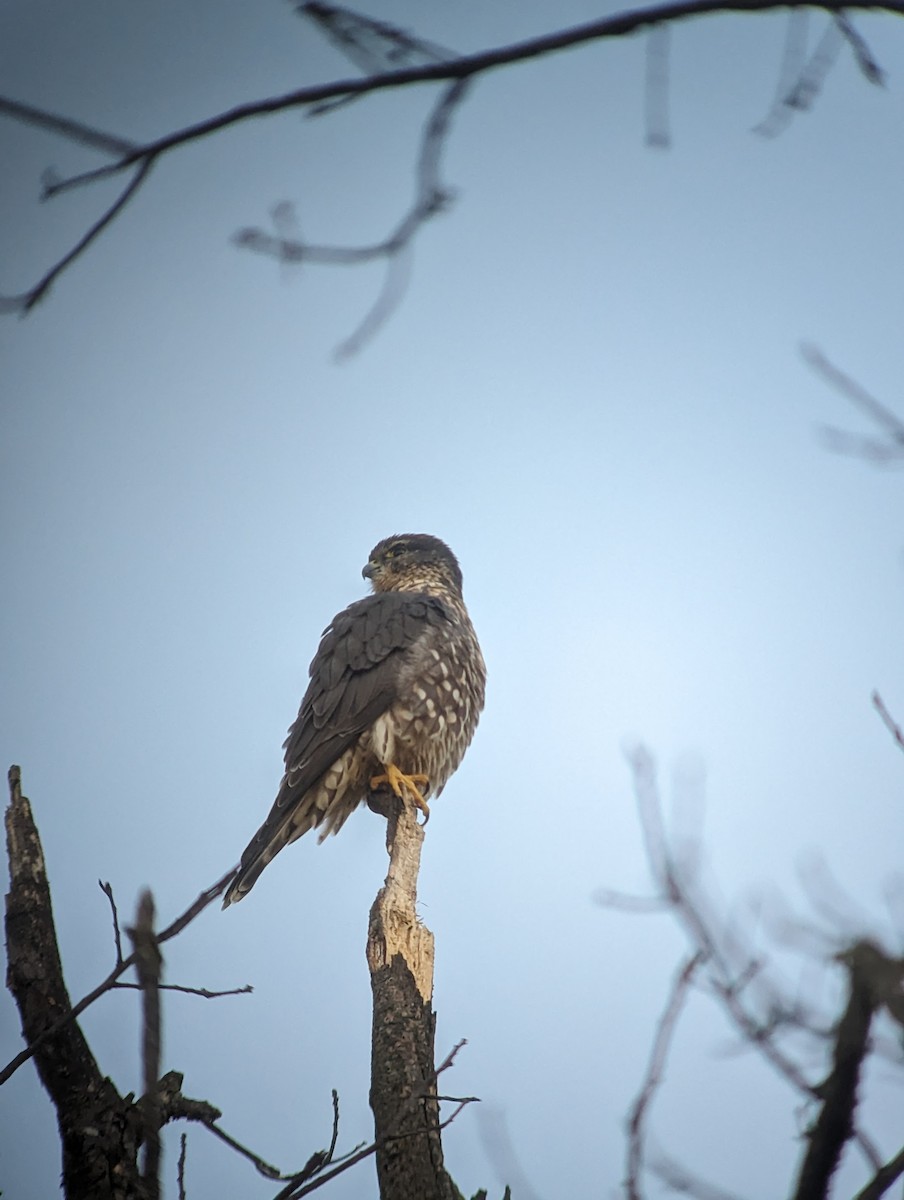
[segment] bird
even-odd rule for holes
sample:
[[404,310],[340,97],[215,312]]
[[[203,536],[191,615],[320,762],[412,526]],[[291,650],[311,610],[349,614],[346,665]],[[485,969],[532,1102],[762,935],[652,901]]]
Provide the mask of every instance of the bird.
[[441,539],[427,534],[403,534],[385,538],[372,549],[362,573],[373,591],[335,616],[324,632],[309,669],[309,683],[285,743],[285,772],[269,815],[249,843],[224,897],[223,908],[242,900],[279,851],[313,828],[321,828],[319,840],[338,832],[354,809],[389,792],[429,817],[429,800],[438,797],[462,760],[474,734],[485,701],[486,667],[462,594],[462,573],[455,555]]

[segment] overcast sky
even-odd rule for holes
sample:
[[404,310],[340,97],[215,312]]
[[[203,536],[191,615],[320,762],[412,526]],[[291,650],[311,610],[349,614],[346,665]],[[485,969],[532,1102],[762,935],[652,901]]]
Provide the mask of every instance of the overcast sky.
[[[673,30],[668,151],[644,145],[644,38],[617,40],[496,72],[477,82],[455,118],[442,171],[455,203],[418,238],[407,295],[380,333],[353,358],[334,357],[378,295],[383,268],[287,267],[231,244],[239,228],[272,229],[270,209],[287,203],[310,241],[352,245],[384,237],[410,202],[418,136],[435,91],[375,95],[312,121],[294,112],[246,123],[166,156],[121,218],[27,318],[2,321],[3,763],[20,762],[44,842],[69,990],[77,998],[103,978],[114,960],[108,908],[96,880],[110,880],[124,915],[148,884],[165,923],[234,862],[268,810],[281,775],[281,747],[323,626],[365,588],[359,572],[373,543],[392,532],[433,532],[457,552],[489,671],[487,710],[468,758],[433,809],[421,870],[421,914],[436,936],[437,1055],[468,1038],[446,1090],[483,1097],[444,1135],[448,1167],[464,1192],[516,1183],[516,1200],[615,1196],[624,1175],[624,1116],[644,1073],[653,1030],[685,943],[670,918],[610,913],[593,901],[598,888],[650,891],[625,749],[642,740],[656,756],[667,810],[676,792],[703,814],[707,885],[737,914],[757,896],[808,912],[799,876],[821,857],[850,896],[848,933],[870,924],[900,954],[904,761],[869,703],[873,688],[904,721],[902,474],[827,450],[820,428],[877,431],[802,360],[800,342],[810,342],[902,414],[904,24],[878,15],[856,20],[889,75],[885,89],[868,85],[844,47],[815,107],[772,140],[752,132],[772,103],[787,19],[778,14],[697,19]],[[221,1107],[225,1129],[286,1170],[329,1141],[331,1087],[342,1099],[341,1150],[368,1138],[370,995],[364,952],[368,908],[386,870],[382,820],[362,810],[325,846],[308,837],[279,856],[240,907],[209,910],[165,951],[169,981],[218,989],[253,983],[253,996],[166,999],[164,1067],[185,1072],[184,1092]],[[289,4],[7,1],[0,12],[0,92],[132,140],[149,139],[247,100],[357,73]],[[807,1114],[699,995],[692,998],[653,1122],[657,1144],[722,1187],[751,1198],[782,1195],[799,1156]],[[0,293],[25,290],[113,200],[109,183],[38,204],[40,174],[99,166],[101,154],[0,119]],[[599,15],[593,4],[385,3],[374,14],[457,51],[477,50]],[[0,1094],[0,1188],[16,1200],[53,1196],[60,1169],[54,1115],[29,1065]],[[138,1003],[130,992],[105,996],[83,1019],[100,1064],[123,1093],[139,1089]],[[188,1196],[267,1197],[276,1190],[201,1129],[190,1130]],[[900,1148],[900,1096],[883,1068],[870,1081],[863,1118],[886,1156]],[[790,985],[831,1012],[842,980],[783,954]],[[332,1185],[333,1200],[376,1198],[372,1163]],[[17,1013],[5,994],[0,1006],[3,1061],[20,1048]],[[846,1196],[867,1178],[853,1154],[837,1185]],[[176,1129],[166,1140],[166,1195],[175,1196]],[[774,936],[739,919],[760,953]],[[807,37],[815,47],[826,17],[812,14]],[[505,1119],[517,1165],[493,1130]]]

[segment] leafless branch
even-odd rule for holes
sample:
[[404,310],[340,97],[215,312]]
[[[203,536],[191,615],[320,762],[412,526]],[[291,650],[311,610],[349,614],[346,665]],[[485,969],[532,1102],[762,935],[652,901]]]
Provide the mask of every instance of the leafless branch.
[[[771,1066],[808,1101],[823,1101],[819,1086],[812,1084],[794,1056],[787,1051],[780,1040],[786,1032],[817,1032],[811,1015],[804,1013],[799,1004],[782,996],[765,977],[760,960],[750,956],[748,949],[713,919],[705,895],[693,873],[689,874],[682,860],[673,854],[665,832],[652,757],[642,746],[629,755],[648,860],[660,902],[667,906],[685,930],[694,951],[702,953],[707,967],[699,973],[697,983],[716,998],[745,1045],[754,1047]],[[853,1130],[859,1148],[875,1172],[882,1166],[882,1159],[873,1143],[860,1129]]]
[[873,1178],[856,1196],[853,1200],[878,1200],[904,1173],[904,1148],[902,1148],[896,1156],[878,1170]]
[[62,136],[69,140],[109,154],[122,156],[132,153],[136,148],[135,143],[86,125],[67,117],[63,117],[12,99],[0,97],[0,114]]
[[830,427],[823,429],[824,439],[829,447],[837,452],[857,455],[881,465],[904,458],[904,422],[858,383],[828,360],[817,347],[806,344],[800,348],[805,360],[827,383],[858,408],[884,432],[884,440],[860,436]]
[[[384,1142],[399,1135],[393,1131],[381,1139],[360,1148],[337,1162],[333,1169],[320,1174],[318,1178],[311,1180],[307,1170],[296,1176],[275,1196],[273,1200],[300,1200],[376,1152]],[[424,1089],[418,1094],[410,1097],[408,1104],[400,1106],[393,1129],[401,1125],[405,1118],[415,1106],[429,1098],[436,1099],[430,1092],[440,1074],[452,1067],[458,1053],[468,1042],[463,1038],[453,1048],[426,1083]],[[450,1117],[441,1124],[439,1128],[446,1128],[466,1105],[478,1098],[464,1098]],[[335,1142],[338,1118],[338,1101],[334,1101],[334,1132],[333,1147]],[[323,1163],[318,1169],[322,1171]]]
[[872,695],[872,702],[884,723],[891,733],[897,745],[904,751],[904,735],[899,725],[895,722],[884,703],[879,693],[875,690]]
[[645,74],[645,110],[646,144],[657,149],[668,149],[671,144],[669,124],[669,91],[671,28],[666,23],[651,26],[647,36]]
[[834,19],[839,29],[847,40],[853,52],[857,64],[865,77],[870,83],[880,86],[884,86],[885,80],[885,73],[878,64],[861,33],[853,27],[844,9],[840,9],[834,13]]
[[878,1010],[901,994],[904,963],[890,959],[873,943],[861,940],[839,957],[848,972],[849,991],[847,1005],[839,1023],[835,1039],[832,1068],[826,1080],[814,1090],[821,1101],[821,1109],[808,1137],[808,1145],[798,1179],[795,1200],[821,1200],[828,1195],[831,1179],[839,1164],[845,1144],[853,1135],[859,1083],[863,1064],[869,1052],[869,1036],[873,1017]]
[[662,1083],[666,1062],[673,1036],[695,973],[704,960],[704,954],[698,951],[686,960],[674,978],[666,1006],[659,1021],[646,1074],[639,1092],[631,1108],[628,1120],[628,1143],[626,1187],[629,1200],[641,1200],[641,1175],[644,1168],[646,1124],[648,1113],[656,1092]]
[[695,1200],[738,1200],[737,1195],[720,1188],[688,1170],[685,1166],[660,1151],[650,1162],[650,1171],[672,1191],[691,1197]]
[[44,297],[60,274],[88,249],[95,240],[116,218],[146,180],[154,160],[149,156],[141,160],[132,178],[116,200],[89,229],[70,251],[66,254],[28,291],[13,297],[0,297],[0,312],[14,312],[27,313]]
[[180,1137],[180,1150],[177,1167],[178,1196],[179,1200],[186,1200],[185,1181],[185,1172],[187,1149],[187,1135],[183,1132]]
[[[608,38],[623,37],[645,28],[719,12],[762,12],[788,6],[786,0],[675,0],[627,11],[509,45],[435,61],[438,49],[380,23],[323,3],[301,6],[309,14],[337,30],[337,14],[351,16],[357,25],[357,38],[344,39],[344,48],[360,50],[362,27],[377,41],[377,61],[402,61],[427,57],[428,61],[382,72],[363,79],[350,79],[309,87],[241,105],[141,145],[133,143],[0,96],[0,112],[116,154],[115,161],[51,183],[44,189],[47,197],[136,168],[133,178],[115,202],[74,247],[33,287],[19,296],[0,298],[0,311],[26,313],[40,300],[63,270],[79,257],[122,210],[146,178],[151,166],[164,154],[247,120],[299,107],[318,112],[374,92],[452,80],[460,84],[492,70]],[[866,76],[875,82],[882,76],[847,16],[832,26],[849,41]],[[856,1],[847,4],[825,3],[820,7],[833,14],[869,9],[901,14],[904,10],[904,0]]]
[[[78,1002],[9,1062],[0,1072],[0,1086],[12,1076],[18,1068],[31,1059],[36,1049],[56,1033],[69,1022],[75,1019],[101,996],[129,969],[136,964],[137,959],[134,953],[116,966],[102,982]],[[180,933],[210,904],[221,895],[235,874],[238,866],[233,866],[221,879],[200,894],[191,905],[156,937],[159,945]]]
[[337,348],[336,357],[341,360],[352,356],[379,330],[398,305],[405,292],[410,272],[410,255],[414,239],[425,223],[448,207],[452,195],[440,180],[440,161],[454,110],[464,99],[468,81],[459,78],[441,93],[424,127],[416,172],[416,193],[411,208],[386,238],[376,243],[357,247],[342,247],[307,244],[300,240],[273,236],[258,228],[243,229],[233,239],[237,246],[278,258],[281,262],[300,263],[305,261],[338,265],[355,265],[377,259],[386,259],[386,271],[382,288],[375,302],[355,331]]
[[[197,988],[181,985],[160,983],[158,989],[162,991],[171,991],[198,996],[207,999],[220,998],[233,995],[252,994],[254,989],[252,985],[245,985],[236,988],[220,990],[211,990],[204,988]],[[127,982],[116,982],[111,985],[111,990],[141,990],[141,985]]]
[[118,914],[111,883],[98,880],[98,885],[106,896],[110,905],[112,917],[114,940],[116,955],[116,965],[119,966],[123,961],[121,933],[119,923]]
[[794,106],[788,102],[803,72],[806,55],[806,45],[810,14],[806,9],[793,9],[788,13],[784,45],[774,99],[767,115],[752,131],[766,137],[774,137],[783,131],[791,121],[795,111]]

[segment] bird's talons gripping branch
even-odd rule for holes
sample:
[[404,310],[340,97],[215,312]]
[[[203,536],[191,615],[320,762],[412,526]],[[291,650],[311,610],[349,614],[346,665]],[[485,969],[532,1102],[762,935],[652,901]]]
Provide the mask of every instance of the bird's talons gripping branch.
[[375,790],[387,784],[403,804],[408,800],[424,815],[423,825],[427,825],[430,815],[430,810],[426,800],[418,786],[426,789],[429,785],[429,776],[422,774],[405,775],[394,763],[388,763],[384,774],[374,776],[369,780],[371,789]]

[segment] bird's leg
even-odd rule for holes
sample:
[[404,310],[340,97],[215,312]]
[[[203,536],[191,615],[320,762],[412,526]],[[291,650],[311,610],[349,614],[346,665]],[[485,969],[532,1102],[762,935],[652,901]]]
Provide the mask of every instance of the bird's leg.
[[391,761],[386,767],[385,773],[371,778],[369,782],[371,789],[376,789],[383,785],[388,784],[396,796],[404,803],[407,797],[424,815],[424,825],[429,819],[430,811],[427,803],[418,786],[429,785],[429,776],[422,774],[405,775]]

